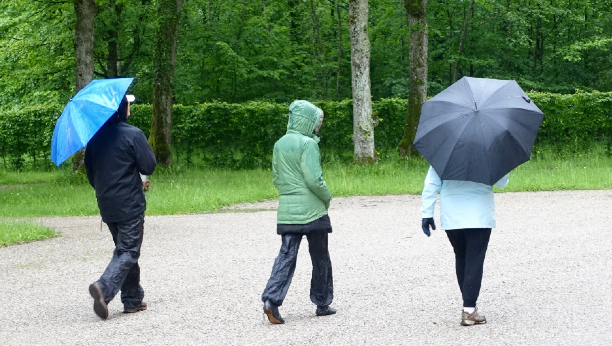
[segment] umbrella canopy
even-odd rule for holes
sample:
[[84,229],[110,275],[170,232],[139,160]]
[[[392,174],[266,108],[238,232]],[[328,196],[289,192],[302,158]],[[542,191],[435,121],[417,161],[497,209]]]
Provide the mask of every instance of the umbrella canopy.
[[56,124],[52,138],[51,151],[51,160],[58,166],[77,151],[85,146],[93,136],[102,126],[117,110],[121,101],[134,78],[117,78],[115,79],[94,80],[81,90],[68,102]]
[[492,185],[517,166],[529,160],[534,142],[544,115],[542,111],[535,105],[515,81],[464,77],[423,104],[419,124],[413,145],[427,160],[443,180],[455,180],[470,181]]

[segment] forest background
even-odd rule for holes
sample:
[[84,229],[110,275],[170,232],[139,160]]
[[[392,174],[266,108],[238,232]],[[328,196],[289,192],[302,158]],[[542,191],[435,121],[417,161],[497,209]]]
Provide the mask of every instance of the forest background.
[[[546,115],[532,155],[532,161],[514,170],[511,191],[589,188],[608,188],[612,149],[612,0],[368,0],[367,32],[370,43],[369,72],[377,154],[382,160],[372,167],[356,167],[345,164],[352,161],[353,109],[349,0],[96,0],[93,21],[92,78],[136,77],[129,91],[137,96],[130,122],[150,134],[157,74],[156,56],[164,22],[177,24],[172,104],[174,115],[172,130],[175,165],[168,170],[157,170],[153,191],[149,192],[150,213],[165,214],[208,211],[229,204],[276,197],[268,172],[272,143],[285,132],[287,105],[294,99],[310,99],[327,112],[321,148],[328,183],[335,196],[361,194],[418,193],[427,164],[423,159],[396,160],[406,118],[410,79],[410,34],[423,29],[420,24],[408,25],[407,7],[426,3],[427,39],[427,96],[434,96],[462,76],[516,80]],[[0,217],[96,215],[95,201],[82,176],[72,174],[71,162],[56,171],[48,158],[53,127],[67,101],[84,84],[75,77],[75,33],[79,32],[75,8],[93,0],[0,0]],[[31,231],[21,230],[7,232],[18,237],[8,243],[23,241]],[[164,6],[174,9],[181,4],[180,16],[168,16]]]
[[[352,106],[351,72],[351,43],[349,32],[349,0],[97,0],[91,20],[93,32],[93,78],[136,77],[129,91],[137,96],[136,117],[131,120],[149,135],[151,103],[155,114],[154,89],[157,73],[165,67],[156,65],[155,56],[163,33],[164,5],[180,6],[179,15],[171,21],[178,22],[173,82],[158,88],[170,95],[175,112],[172,129],[173,151],[183,151],[189,160],[194,149],[205,150],[213,143],[239,159],[207,159],[212,164],[240,168],[267,165],[264,153],[282,131],[286,106],[294,99],[306,99],[324,104],[327,114],[337,113],[336,128],[327,126],[328,151],[350,155]],[[610,117],[612,82],[612,0],[468,0],[464,1],[384,0],[359,1],[367,3],[367,31],[370,41],[370,81],[374,112],[366,115],[377,128],[376,150],[395,150],[401,138],[406,116],[405,100],[409,92],[409,56],[411,31],[419,31],[419,24],[408,26],[406,9],[415,4],[425,4],[428,42],[427,95],[435,95],[462,76],[516,80],[537,102],[547,115],[538,144],[566,145],[572,141],[593,141],[609,140],[612,130],[606,120]],[[27,161],[36,166],[37,158],[48,156],[52,127],[68,98],[81,88],[75,78],[75,34],[79,33],[75,10],[77,4],[94,0],[5,0],[0,3],[0,110],[0,149],[5,167],[8,156],[12,168],[22,169]],[[263,132],[264,141],[245,142],[242,148],[228,148],[228,144],[249,134],[227,130],[237,124],[251,128],[265,128],[268,122],[274,129]],[[218,133],[208,137],[193,135],[197,131]],[[239,107],[224,104],[245,104],[255,101],[259,104]],[[240,162],[242,157],[258,156],[249,162]],[[258,153],[246,152],[252,147],[260,147]]]
[[[137,94],[136,115],[131,121],[149,134],[157,70],[155,57],[164,16],[163,4],[179,4],[178,29],[171,96],[175,111],[172,130],[173,151],[183,151],[189,161],[194,150],[205,151],[215,143],[229,160],[208,157],[208,163],[237,168],[265,166],[267,147],[282,133],[284,108],[294,99],[306,99],[324,104],[326,113],[335,116],[337,127],[327,126],[328,149],[340,155],[351,151],[351,123],[351,72],[351,49],[348,0],[97,0],[93,20],[93,78],[136,77],[129,93]],[[371,97],[374,102],[373,124],[377,126],[376,149],[388,151],[397,147],[406,118],[405,99],[409,92],[409,37],[420,25],[408,25],[406,9],[415,3],[426,4],[428,33],[427,95],[435,95],[462,76],[516,80],[548,115],[537,144],[566,145],[573,140],[582,142],[607,141],[612,131],[606,120],[610,116],[612,83],[612,0],[477,0],[455,1],[367,0]],[[58,0],[0,1],[0,107],[4,120],[0,122],[0,150],[5,166],[8,156],[12,167],[21,169],[28,160],[48,155],[51,129],[66,100],[80,88],[75,78],[75,48],[76,2]],[[236,137],[245,138],[252,127],[262,129],[266,141],[247,140],[241,148],[228,148]],[[229,131],[238,124],[247,128],[243,132]],[[225,105],[254,102],[259,103],[241,107]],[[248,152],[254,147],[259,147],[259,153]],[[251,162],[240,162],[245,155]],[[197,135],[198,131],[215,135]],[[273,129],[264,130],[268,122]]]
[[[294,99],[325,100],[342,100],[351,98],[350,39],[348,33],[348,0],[186,0],[183,5],[179,25],[174,87],[174,103],[186,105],[215,101],[238,103],[255,100],[285,103]],[[515,80],[526,90],[570,94],[580,90],[612,91],[612,2],[608,0],[476,0],[470,13],[470,1],[430,0],[427,6],[429,45],[428,95],[435,95],[453,82],[453,72],[458,62],[459,75]],[[65,103],[67,95],[73,95],[75,88],[74,68],[75,64],[74,40],[75,14],[73,1],[51,0],[5,0],[0,3],[0,101],[2,109],[49,102]],[[157,22],[156,0],[98,0],[95,21],[95,78],[136,77],[131,92],[137,95],[139,103],[152,104],[154,39]],[[396,97],[405,98],[408,93],[408,30],[404,0],[370,0],[368,29],[371,45],[371,87],[373,100]],[[469,15],[462,51],[458,52],[465,20]]]

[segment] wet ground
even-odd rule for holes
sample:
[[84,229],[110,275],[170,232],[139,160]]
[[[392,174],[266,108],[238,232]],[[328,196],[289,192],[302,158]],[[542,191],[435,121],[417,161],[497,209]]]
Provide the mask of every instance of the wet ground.
[[236,206],[220,213],[177,216],[147,216],[141,260],[142,281],[149,310],[135,314],[123,314],[119,297],[109,304],[110,318],[102,322],[93,312],[87,286],[101,275],[114,250],[110,234],[98,217],[47,218],[41,221],[62,233],[63,237],[0,249],[0,345],[430,345],[612,345],[612,190],[496,194],[497,227],[492,233],[479,303],[480,311],[487,316],[489,324],[471,327],[460,327],[461,296],[455,279],[453,251],[443,231],[435,231],[429,239],[420,230],[419,195],[334,198],[329,214],[335,231],[329,236],[334,279],[336,316],[315,317],[315,306],[309,301],[310,263],[305,239],[302,246],[294,279],[281,311],[286,325],[272,325],[263,317],[260,298],[281,242],[275,231],[275,201]]

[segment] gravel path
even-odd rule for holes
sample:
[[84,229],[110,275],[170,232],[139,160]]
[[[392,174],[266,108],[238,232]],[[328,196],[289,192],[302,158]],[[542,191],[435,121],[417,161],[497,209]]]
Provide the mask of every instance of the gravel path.
[[270,325],[262,315],[260,297],[281,242],[275,231],[275,201],[236,206],[223,212],[196,215],[147,217],[141,261],[142,280],[150,310],[135,314],[123,314],[119,296],[109,305],[110,317],[104,322],[94,315],[87,287],[102,274],[113,250],[110,234],[97,217],[45,218],[41,222],[59,230],[64,237],[0,249],[0,345],[420,345],[612,345],[612,239],[610,235],[612,190],[496,194],[498,226],[491,236],[479,306],[490,322],[482,326],[460,327],[461,298],[455,279],[453,251],[443,231],[437,231],[428,239],[420,230],[420,197],[411,195],[339,198],[333,200],[330,215],[335,232],[330,235],[330,249],[334,272],[336,316],[316,317],[309,296],[310,268],[306,239],[302,246],[293,283],[281,311],[286,325]]

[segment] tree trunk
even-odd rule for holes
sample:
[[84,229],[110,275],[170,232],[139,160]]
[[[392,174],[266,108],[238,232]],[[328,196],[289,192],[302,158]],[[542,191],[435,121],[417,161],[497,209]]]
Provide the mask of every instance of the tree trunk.
[[374,145],[374,122],[372,118],[371,92],[370,89],[370,43],[367,30],[368,20],[368,0],[349,0],[349,14],[348,18],[351,46],[352,87],[353,105],[353,126],[354,160],[357,162],[371,162],[377,159],[375,154]]
[[112,17],[108,32],[108,47],[107,70],[107,78],[117,78],[119,74],[119,26],[122,9],[121,5],[115,2],[111,2],[109,5],[111,12]]
[[149,142],[156,156],[157,163],[168,167],[172,164],[171,141],[173,94],[173,82],[180,14],[184,0],[159,0],[157,9],[159,24],[156,34],[153,73],[154,77],[153,100],[151,127]]
[[[75,75],[76,93],[92,81],[94,72],[94,27],[95,17],[97,10],[94,0],[75,0],[74,7],[76,16],[75,35],[75,52],[76,64]],[[73,171],[80,171],[84,173],[84,163],[85,147],[74,154],[72,158],[73,166]]]
[[457,82],[458,78],[460,63],[459,59],[461,56],[464,44],[468,26],[469,20],[473,12],[473,8],[475,0],[471,0],[468,11],[466,14],[464,23],[461,36],[460,42],[457,55],[457,62],[456,60],[453,76],[452,83]]
[[535,38],[534,55],[534,63],[533,68],[534,74],[537,70],[537,64],[539,60],[540,50],[541,28],[541,17],[539,16],[536,20]]
[[300,43],[300,33],[298,25],[299,21],[298,8],[298,0],[287,0],[287,4],[289,15],[289,35],[290,41],[296,44]]
[[[323,87],[323,91],[324,99],[328,99],[326,63],[326,55],[321,43],[320,26],[320,22],[316,12],[316,7],[313,0],[310,0],[310,13],[312,30],[313,52],[313,71],[315,71],[315,78],[319,79],[317,83]],[[316,71],[319,70],[318,73]]]
[[409,88],[407,114],[403,137],[399,144],[400,156],[417,156],[418,152],[412,145],[414,141],[420,117],[421,107],[426,100],[427,92],[428,62],[428,29],[426,19],[426,14],[427,0],[404,0],[407,18],[408,26],[410,30],[409,43],[409,61],[410,65]]
[[337,16],[338,34],[338,64],[337,68],[336,87],[336,100],[340,100],[340,92],[341,72],[342,50],[343,50],[342,43],[342,28],[341,13],[340,0],[336,0],[336,12]]

